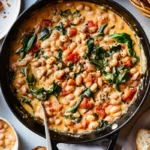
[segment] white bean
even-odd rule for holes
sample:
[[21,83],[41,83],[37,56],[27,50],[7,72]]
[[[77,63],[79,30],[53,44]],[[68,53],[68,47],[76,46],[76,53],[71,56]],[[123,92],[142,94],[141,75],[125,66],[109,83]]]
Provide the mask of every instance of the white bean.
[[81,85],[83,80],[82,75],[78,75],[76,78],[76,83],[77,85]]
[[46,40],[44,40],[41,44],[41,48],[45,49],[50,47],[50,40],[48,39]]
[[22,94],[25,94],[23,95],[27,94],[28,90],[26,86],[22,86],[21,89]]
[[106,116],[104,120],[109,121],[107,122],[112,122],[114,120],[113,116]]
[[75,97],[75,95],[74,94],[70,94],[66,96],[65,99],[70,101],[74,99]]
[[91,91],[95,91],[96,90],[98,85],[96,84],[98,83],[93,83],[91,87],[90,86]]
[[87,114],[86,119],[90,122],[95,120],[95,117],[92,115],[88,115]]
[[105,72],[110,72],[111,71],[110,67],[106,66],[108,67],[105,67]]
[[140,73],[138,72],[134,74],[131,78],[132,82],[133,81],[137,80],[140,75]]
[[73,23],[76,25],[78,25],[80,22],[80,18],[78,17],[74,19]]
[[114,59],[110,61],[109,66],[112,67],[116,66],[118,63],[117,59]]
[[80,11],[83,10],[84,6],[83,4],[79,4],[76,9]]
[[2,140],[0,140],[0,146],[3,146],[4,145],[4,141]]
[[110,109],[110,113],[113,114],[114,114],[120,111],[121,109],[122,108],[118,105],[119,106],[114,106]]
[[118,105],[121,104],[121,100],[119,99],[110,99],[110,104],[114,105]]
[[114,13],[110,13],[109,16],[110,21],[112,22],[116,22],[116,18],[117,19]]
[[4,133],[0,133],[0,140],[4,139],[5,136]]
[[85,6],[85,8],[83,8],[87,11],[90,11],[91,9],[91,7],[89,6]]
[[136,68],[132,68],[131,70],[130,68],[130,74],[133,75],[137,72],[137,69]]
[[92,122],[89,124],[89,129],[92,129],[90,130],[95,129],[99,126],[99,123],[96,121]]
[[63,35],[60,36],[60,41],[63,42],[67,42],[68,40],[67,36]]
[[114,117],[120,117],[122,114],[121,110],[120,112],[119,110],[118,112],[113,114]]
[[101,77],[99,77],[98,80],[98,85],[100,88],[103,84],[103,81]]

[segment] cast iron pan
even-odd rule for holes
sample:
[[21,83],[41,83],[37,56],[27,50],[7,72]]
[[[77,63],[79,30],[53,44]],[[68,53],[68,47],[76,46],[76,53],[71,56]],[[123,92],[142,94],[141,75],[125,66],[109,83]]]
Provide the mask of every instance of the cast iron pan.
[[[132,105],[129,108],[126,114],[123,115],[120,119],[115,121],[114,123],[118,125],[116,129],[112,130],[112,125],[106,127],[100,130],[97,130],[88,134],[84,134],[80,136],[73,136],[53,131],[49,131],[51,132],[51,137],[55,142],[55,144],[59,142],[64,143],[80,143],[89,142],[102,139],[107,138],[113,139],[113,141],[111,140],[109,144],[109,149],[113,149],[117,136],[117,132],[126,124],[131,120],[138,111],[146,98],[147,95],[149,90],[150,80],[150,63],[148,60],[150,57],[150,51],[149,53],[150,48],[148,40],[141,26],[135,18],[124,8],[115,2],[114,2],[110,0],[81,0],[91,2],[96,4],[105,5],[110,7],[121,16],[125,19],[126,23],[127,21],[131,27],[135,32],[138,37],[140,37],[140,41],[143,48],[146,59],[147,64],[146,65],[147,70],[143,76],[143,88],[139,89],[138,95],[136,99]],[[14,24],[10,30],[3,43],[3,44],[0,55],[0,81],[2,92],[4,96],[7,103],[14,114],[24,125],[34,132],[40,135],[41,136],[45,137],[45,134],[43,125],[34,120],[32,117],[28,116],[28,118],[26,118],[27,114],[25,116],[25,112],[24,110],[20,105],[18,101],[14,96],[10,89],[9,84],[9,72],[8,68],[10,51],[10,41],[15,38],[20,25],[24,20],[28,20],[29,17],[36,11],[48,4],[52,5],[58,3],[58,1],[54,0],[40,0],[20,15],[20,16]],[[71,2],[76,0],[63,0],[65,1],[69,1]]]

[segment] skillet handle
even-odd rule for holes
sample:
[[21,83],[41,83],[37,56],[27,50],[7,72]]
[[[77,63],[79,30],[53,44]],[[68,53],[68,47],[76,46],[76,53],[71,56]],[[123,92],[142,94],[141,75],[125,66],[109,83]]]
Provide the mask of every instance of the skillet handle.
[[51,141],[52,146],[52,150],[59,150],[57,147],[58,142],[54,141]]
[[119,131],[117,132],[111,136],[109,138],[110,141],[108,146],[107,149],[108,150],[114,150],[114,149],[118,135],[119,135]]

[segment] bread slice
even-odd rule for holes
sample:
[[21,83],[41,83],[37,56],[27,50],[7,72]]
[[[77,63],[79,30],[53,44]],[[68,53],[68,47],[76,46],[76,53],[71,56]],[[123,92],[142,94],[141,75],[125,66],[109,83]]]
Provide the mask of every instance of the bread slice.
[[41,146],[39,146],[33,149],[31,150],[46,150],[46,148]]
[[138,132],[136,139],[136,146],[137,150],[150,150],[150,130],[142,129],[141,128]]
[[3,8],[3,5],[1,1],[0,2],[0,10],[4,9]]

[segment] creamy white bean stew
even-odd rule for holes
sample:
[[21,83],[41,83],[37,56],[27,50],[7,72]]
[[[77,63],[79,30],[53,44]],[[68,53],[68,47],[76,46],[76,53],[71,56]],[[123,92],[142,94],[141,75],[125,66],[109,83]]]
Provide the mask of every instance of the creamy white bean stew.
[[11,47],[12,47],[10,59],[11,88],[20,103],[32,116],[41,121],[43,120],[40,104],[43,102],[46,110],[49,127],[54,130],[67,133],[83,133],[95,130],[103,127],[109,124],[121,116],[132,102],[136,94],[142,74],[140,70],[140,48],[138,39],[128,24],[119,16],[114,12],[103,6],[85,2],[74,2],[70,3],[62,3],[51,6],[47,6],[32,15],[28,20],[23,22],[18,32],[17,38],[13,41]]
[[5,122],[2,120],[0,120],[0,150],[12,150],[14,146],[16,141],[16,137],[14,132],[12,128]]

